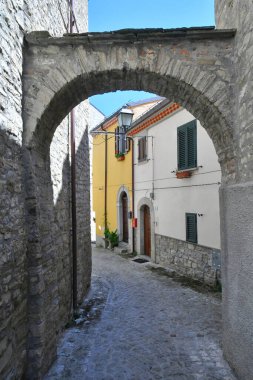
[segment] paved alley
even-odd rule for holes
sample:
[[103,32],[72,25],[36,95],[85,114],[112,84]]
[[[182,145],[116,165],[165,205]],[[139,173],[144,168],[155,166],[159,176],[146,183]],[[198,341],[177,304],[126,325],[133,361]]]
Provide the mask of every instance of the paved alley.
[[231,380],[235,379],[228,365],[222,357],[221,344],[221,302],[220,297],[212,293],[202,293],[182,285],[171,278],[161,275],[157,270],[150,270],[150,264],[140,264],[115,254],[107,250],[93,248],[93,277],[92,288],[84,307],[86,311],[86,317],[76,321],[78,325],[67,329],[60,342],[57,360],[43,380],[69,379],[78,380],[149,380],[158,379],[185,380]]

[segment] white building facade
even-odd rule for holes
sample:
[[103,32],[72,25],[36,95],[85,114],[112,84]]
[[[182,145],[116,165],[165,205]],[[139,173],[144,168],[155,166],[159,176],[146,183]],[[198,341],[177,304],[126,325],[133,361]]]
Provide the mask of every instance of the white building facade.
[[197,120],[187,111],[175,103],[171,103],[166,99],[137,120],[133,125],[129,134],[134,140],[135,149],[134,172],[135,205],[134,216],[138,219],[135,223],[136,247],[137,253],[150,256],[152,261],[174,269],[178,272],[209,284],[213,285],[219,280],[220,268],[220,241],[219,188],[221,177],[221,171],[213,144],[207,133]]

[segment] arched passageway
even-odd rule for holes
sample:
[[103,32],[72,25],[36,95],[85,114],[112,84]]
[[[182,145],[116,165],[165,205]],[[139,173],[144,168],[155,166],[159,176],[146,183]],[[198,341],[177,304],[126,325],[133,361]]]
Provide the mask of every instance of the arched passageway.
[[[35,364],[36,371],[42,371],[44,364],[44,356],[55,348],[55,328],[53,318],[48,318],[47,312],[53,309],[54,298],[48,300],[46,296],[52,284],[47,279],[51,275],[54,262],[54,253],[56,249],[52,235],[54,223],[50,207],[51,187],[48,154],[51,140],[58,125],[74,106],[90,96],[101,93],[118,90],[143,90],[161,95],[181,104],[195,116],[207,131],[213,142],[220,162],[222,173],[221,202],[221,216],[224,298],[223,304],[225,340],[226,344],[236,341],[235,324],[240,322],[236,315],[229,315],[228,311],[233,302],[238,302],[238,295],[229,290],[234,275],[241,267],[239,263],[230,264],[230,258],[242,250],[237,246],[236,251],[229,242],[229,227],[241,210],[237,207],[231,207],[237,187],[232,187],[238,180],[235,141],[233,130],[233,116],[231,100],[233,31],[218,31],[210,28],[169,31],[154,30],[148,31],[126,31],[101,34],[69,36],[53,39],[45,32],[32,33],[27,38],[26,54],[23,77],[24,83],[24,99],[23,106],[24,128],[23,142],[27,200],[27,216],[30,237],[28,241],[28,268],[30,279],[37,277],[42,286],[35,289],[29,302],[30,328],[31,333],[29,346],[30,354],[41,357]],[[245,307],[243,311],[249,322],[250,311]],[[250,351],[250,341],[248,340],[244,350]],[[80,289],[78,297],[81,298],[84,290]],[[48,238],[50,242],[50,255],[48,255]],[[230,348],[224,347],[228,353]]]
[[[28,46],[24,66],[24,103],[23,114],[25,125],[23,144],[29,146],[51,140],[55,130],[64,117],[78,104],[92,95],[119,90],[142,90],[160,95],[179,103],[195,116],[211,137],[220,160],[224,182],[233,182],[235,178],[234,151],[232,131],[231,98],[231,74],[228,65],[232,50],[234,31],[218,31],[211,28],[172,31],[151,30],[150,32],[134,30],[127,33],[123,31],[79,36],[74,35],[60,38],[51,38],[47,32],[33,32],[27,36]],[[205,51],[209,51],[209,59],[200,58]],[[222,59],[226,51],[226,58]]]

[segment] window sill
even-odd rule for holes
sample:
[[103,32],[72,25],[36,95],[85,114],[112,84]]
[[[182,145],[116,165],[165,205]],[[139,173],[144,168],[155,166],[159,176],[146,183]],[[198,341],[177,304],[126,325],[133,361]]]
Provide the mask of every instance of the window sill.
[[176,176],[178,179],[189,178],[190,178],[193,172],[197,170],[198,170],[199,167],[192,167],[194,168],[189,168],[181,170],[177,170],[176,172]]
[[177,179],[181,179],[190,178],[192,174],[192,171],[188,170],[184,170],[182,171],[177,171],[176,174]]
[[144,158],[142,159],[138,159],[138,163],[145,163],[149,161],[148,158]]

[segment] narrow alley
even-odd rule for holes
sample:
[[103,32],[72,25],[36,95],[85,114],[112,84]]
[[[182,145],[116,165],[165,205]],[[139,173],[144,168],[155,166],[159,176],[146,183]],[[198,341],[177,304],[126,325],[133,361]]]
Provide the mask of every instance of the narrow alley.
[[201,293],[186,287],[166,276],[162,276],[151,269],[150,264],[140,264],[124,258],[107,250],[93,248],[93,277],[92,287],[86,303],[86,308],[90,309],[85,319],[80,318],[80,324],[67,329],[59,344],[58,357],[44,380],[68,379],[83,380],[111,380],[122,379],[131,380],[162,379],[185,380],[231,380],[235,379],[228,365],[222,357],[221,344],[221,303],[220,296],[214,293]]

